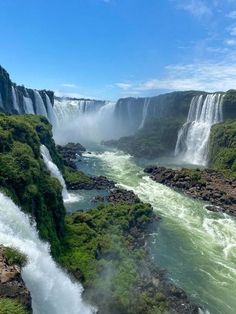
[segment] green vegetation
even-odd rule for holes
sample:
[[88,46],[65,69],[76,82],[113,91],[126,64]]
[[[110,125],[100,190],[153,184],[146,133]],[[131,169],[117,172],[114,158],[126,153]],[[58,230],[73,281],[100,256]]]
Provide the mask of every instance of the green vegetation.
[[22,267],[26,264],[27,260],[27,257],[23,254],[17,250],[13,248],[7,247],[5,248],[4,249],[4,255],[7,261],[8,265],[18,265]]
[[59,155],[57,154],[51,131],[51,126],[44,117],[27,115],[23,116],[7,116],[1,113],[0,118],[0,189],[9,196],[25,211],[31,214],[35,217],[40,236],[51,243],[52,253],[56,256],[60,250],[60,240],[64,234],[64,224],[65,210],[61,194],[61,187],[58,181],[49,174],[40,155],[40,145],[45,144],[50,150],[51,155],[54,161],[59,167],[63,165]]
[[224,120],[236,118],[236,90],[231,90],[227,91],[224,97],[223,104],[223,112]]
[[29,313],[23,305],[22,305],[17,301],[12,299],[4,298],[0,298],[0,314],[27,314]]
[[185,120],[185,117],[176,119],[172,118],[155,119],[152,120],[145,125],[143,129],[139,130],[134,136],[123,137],[116,141],[109,141],[104,144],[116,147],[136,157],[154,158],[166,155],[172,153],[174,150],[177,139],[178,132]]
[[213,126],[211,133],[210,142],[210,166],[215,169],[224,172],[225,175],[230,176],[236,177],[236,120],[227,120],[226,122]]
[[[159,313],[160,309],[166,308],[167,302],[164,296],[161,299],[159,294],[148,291],[144,291],[140,288],[143,283],[141,262],[144,260],[145,254],[143,246],[138,243],[142,238],[145,227],[152,221],[154,216],[152,208],[149,204],[138,203],[133,205],[119,204],[100,205],[96,208],[90,210],[86,212],[78,212],[71,215],[66,218],[67,231],[64,240],[62,254],[59,261],[63,265],[77,277],[84,282],[84,286],[87,288],[85,294],[89,301],[94,303],[102,308],[104,313]],[[152,312],[155,307],[156,311]]]
[[67,184],[67,185],[71,186],[69,185],[84,183],[90,184],[93,182],[91,178],[82,172],[69,167],[65,167],[64,173],[64,177]]

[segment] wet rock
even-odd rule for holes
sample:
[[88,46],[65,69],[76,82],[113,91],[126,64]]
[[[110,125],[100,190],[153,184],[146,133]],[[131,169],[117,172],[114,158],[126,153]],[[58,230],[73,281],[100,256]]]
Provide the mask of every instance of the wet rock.
[[113,203],[119,203],[134,204],[140,202],[139,198],[135,195],[133,191],[128,191],[123,189],[117,188],[116,188],[112,190],[111,191],[108,197],[107,198],[108,202]]
[[67,182],[67,188],[70,190],[91,190],[95,189],[100,190],[109,190],[115,187],[115,183],[111,180],[108,179],[104,176],[100,176],[96,177],[89,177],[88,176],[89,180],[80,180],[77,182]]
[[164,184],[170,187],[175,188],[195,198],[212,203],[213,206],[208,206],[209,210],[216,211],[222,211],[236,216],[236,180],[232,179],[230,180],[224,177],[224,175],[214,170],[210,169],[201,170],[199,169],[184,169],[178,170],[168,169],[164,167],[159,167],[149,166],[144,171],[149,174],[154,181]]
[[79,143],[69,143],[65,146],[57,145],[57,149],[60,154],[61,154],[64,164],[74,169],[76,169],[76,163],[80,158],[83,155],[81,154],[87,150]]

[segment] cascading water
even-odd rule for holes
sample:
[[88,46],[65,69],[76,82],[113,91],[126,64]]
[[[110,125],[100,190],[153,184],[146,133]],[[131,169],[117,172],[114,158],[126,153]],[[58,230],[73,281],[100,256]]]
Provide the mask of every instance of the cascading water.
[[45,164],[47,168],[53,177],[57,178],[60,183],[62,187],[62,192],[63,200],[65,201],[69,199],[69,194],[66,187],[65,181],[60,171],[56,165],[53,162],[50,154],[49,151],[45,145],[41,145],[40,147],[40,151],[43,158]]
[[221,94],[218,93],[214,94],[208,94],[206,97],[202,95],[194,97],[191,102],[188,117],[186,122],[180,130],[178,134],[178,137],[175,150],[175,156],[178,156],[182,160],[187,163],[206,166],[208,159],[208,144],[212,125],[223,121],[222,107],[223,95]]
[[36,110],[36,114],[46,116],[44,117],[48,117],[46,108],[45,107],[43,100],[41,96],[37,90],[32,91],[34,92],[35,104]]
[[49,120],[53,126],[56,126],[58,122],[54,111],[53,108],[52,104],[48,95],[47,94],[46,92],[45,94],[46,101],[47,111],[47,115]]
[[151,99],[152,98],[146,98],[144,102],[142,115],[142,119],[140,124],[139,129],[142,129],[143,128],[147,117],[148,109]]
[[64,124],[75,120],[79,117],[84,114],[91,114],[98,111],[101,107],[105,105],[105,102],[101,101],[89,100],[80,100],[66,99],[60,98],[62,99],[55,99],[54,104],[54,112],[58,120]]
[[69,100],[65,99],[63,100],[56,100],[53,108],[56,116],[59,122],[59,127],[54,127],[54,137],[58,143],[63,144],[70,141],[76,142],[79,139],[82,143],[93,142],[97,142],[108,139],[115,138],[120,131],[118,127],[115,127],[116,120],[114,114],[116,103],[112,102],[79,100]]
[[51,257],[49,251],[49,246],[40,240],[35,226],[31,226],[29,217],[25,214],[7,197],[0,193],[0,243],[6,246],[12,247],[24,253],[27,257],[27,264],[23,269],[23,278],[31,294],[33,311],[34,314],[90,314],[95,313],[95,310],[84,304],[81,297],[83,289],[81,285],[77,283],[73,283],[69,278],[55,263]]
[[79,195],[70,194],[67,190],[65,181],[60,171],[57,166],[53,162],[49,151],[45,145],[41,145],[40,148],[41,155],[47,168],[53,177],[57,178],[60,183],[62,187],[62,194],[64,202],[68,203],[72,203],[77,201],[80,199]]
[[27,93],[27,97],[23,96],[23,101],[24,113],[29,114],[35,114],[32,100],[31,99]]
[[15,110],[19,113],[20,111],[18,102],[15,89],[13,85],[12,88],[12,94],[13,106]]

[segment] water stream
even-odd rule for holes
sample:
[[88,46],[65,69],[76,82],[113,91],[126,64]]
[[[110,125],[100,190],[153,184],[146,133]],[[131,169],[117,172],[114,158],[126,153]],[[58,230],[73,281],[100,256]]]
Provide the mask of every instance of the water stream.
[[159,265],[167,270],[170,277],[177,285],[183,288],[194,301],[202,305],[212,314],[234,314],[236,307],[236,299],[234,293],[236,289],[236,220],[224,214],[209,212],[203,203],[192,199],[176,192],[171,189],[153,181],[143,173],[142,167],[138,166],[134,159],[130,156],[121,152],[113,151],[107,151],[105,152],[96,152],[85,155],[86,165],[83,169],[92,174],[103,174],[114,180],[121,186],[127,189],[131,189],[139,196],[142,201],[150,203],[153,207],[157,214],[163,218],[160,224],[156,234],[153,235],[152,247],[153,257]]
[[27,264],[23,269],[23,278],[31,294],[33,311],[34,314],[90,314],[95,313],[93,309],[83,303],[81,295],[83,290],[82,286],[78,283],[73,283],[67,274],[64,273],[55,263],[50,255],[49,246],[40,240],[35,226],[31,225],[29,217],[21,211],[21,209],[14,204],[12,200],[0,193],[0,243],[6,246],[14,247],[23,253],[27,255]]

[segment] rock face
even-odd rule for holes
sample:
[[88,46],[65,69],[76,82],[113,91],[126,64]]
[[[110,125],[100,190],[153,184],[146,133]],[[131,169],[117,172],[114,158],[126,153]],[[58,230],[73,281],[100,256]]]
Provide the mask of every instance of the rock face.
[[167,169],[163,167],[155,167],[150,166],[145,169],[145,172],[151,175],[151,178],[155,181],[177,189],[184,192],[192,197],[211,203],[207,208],[213,211],[222,211],[232,215],[236,216],[236,179],[228,179],[223,175],[217,171],[208,169],[202,170],[197,169],[195,170],[187,169],[177,170]]
[[139,203],[140,201],[140,199],[135,195],[133,191],[128,191],[123,189],[117,188],[114,189],[113,188],[107,198],[108,202],[115,204],[118,203],[122,203],[131,205],[132,204]]
[[54,103],[54,92],[46,90],[42,90],[38,91],[26,88],[23,86],[19,86],[12,82],[9,75],[5,69],[0,66],[0,112],[11,114],[40,114],[45,115],[52,123],[54,118],[53,116],[52,107]]
[[21,275],[21,266],[17,264],[13,263],[9,263],[6,254],[6,248],[0,245],[0,298],[8,298],[16,300],[20,303],[25,306],[29,313],[32,313],[31,302],[31,298],[29,290],[26,287]]
[[86,149],[79,143],[68,143],[68,144],[64,146],[58,145],[57,148],[62,157],[64,164],[74,169],[77,169],[76,162],[81,155],[82,157],[82,153],[86,151]]
[[95,189],[100,190],[108,190],[114,188],[115,185],[114,182],[108,179],[104,176],[99,176],[97,177],[89,177],[89,181],[86,179],[85,181],[81,180],[76,181],[72,182],[66,181],[67,187],[70,190],[80,190],[82,189],[87,190],[91,190]]

